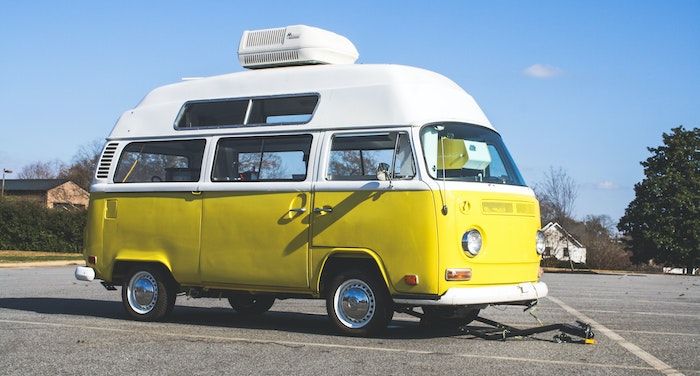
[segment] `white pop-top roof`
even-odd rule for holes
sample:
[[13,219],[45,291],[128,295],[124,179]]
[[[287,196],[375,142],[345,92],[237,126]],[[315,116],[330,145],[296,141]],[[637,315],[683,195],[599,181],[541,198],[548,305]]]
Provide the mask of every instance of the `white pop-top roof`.
[[[491,124],[472,97],[451,80],[439,74],[419,68],[396,65],[312,65],[266,69],[241,72],[181,82],[157,88],[151,92],[133,109],[126,112],[121,116],[110,135],[109,139],[184,136],[200,134],[213,134],[336,128],[357,128],[400,125],[420,126],[429,122],[448,121],[466,122],[492,128]],[[310,123],[299,125],[277,125],[197,130],[176,130],[174,126],[179,112],[186,101],[293,94],[318,93],[320,97],[318,105]]]

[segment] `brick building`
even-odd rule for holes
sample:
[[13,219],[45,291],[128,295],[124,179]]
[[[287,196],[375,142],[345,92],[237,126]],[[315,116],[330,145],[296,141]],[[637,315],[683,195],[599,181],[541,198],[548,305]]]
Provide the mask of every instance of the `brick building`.
[[67,179],[6,179],[4,185],[4,195],[7,197],[12,197],[36,201],[41,203],[49,208],[86,208],[89,200],[89,193],[76,184]]

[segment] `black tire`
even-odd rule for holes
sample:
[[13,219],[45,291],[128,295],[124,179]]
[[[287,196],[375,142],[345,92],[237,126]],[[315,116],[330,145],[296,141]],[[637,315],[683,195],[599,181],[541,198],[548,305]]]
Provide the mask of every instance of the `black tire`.
[[275,298],[271,296],[248,294],[235,294],[228,298],[229,303],[236,312],[242,315],[249,316],[259,315],[268,311],[273,305],[275,301]]
[[383,280],[376,275],[362,270],[354,270],[342,273],[334,278],[326,295],[326,304],[328,315],[336,329],[343,334],[354,336],[361,336],[365,337],[374,335],[384,330],[393,316],[393,303]]
[[149,266],[138,266],[131,269],[127,274],[122,284],[122,302],[125,309],[131,318],[141,321],[156,321],[164,318],[174,308],[177,292],[175,285],[170,276],[159,269]]

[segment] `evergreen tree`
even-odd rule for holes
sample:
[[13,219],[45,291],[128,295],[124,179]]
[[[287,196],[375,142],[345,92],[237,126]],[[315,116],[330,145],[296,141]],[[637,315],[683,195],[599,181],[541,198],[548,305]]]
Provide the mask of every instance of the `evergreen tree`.
[[633,253],[633,261],[642,262],[652,260],[669,265],[687,267],[689,274],[695,266],[699,265],[700,249],[700,128],[686,130],[681,126],[672,129],[672,133],[663,133],[663,145],[656,148],[647,148],[653,155],[641,163],[644,168],[645,179],[635,185],[635,198],[628,206],[618,225],[618,229],[626,235],[628,245]]

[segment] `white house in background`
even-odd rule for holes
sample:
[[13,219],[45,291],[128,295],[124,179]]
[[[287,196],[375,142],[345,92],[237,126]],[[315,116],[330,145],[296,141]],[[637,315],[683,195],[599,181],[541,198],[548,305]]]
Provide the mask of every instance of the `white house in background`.
[[550,222],[541,230],[544,231],[546,248],[543,257],[546,258],[555,258],[562,261],[570,261],[576,263],[586,263],[586,249],[581,243],[565,230],[562,226],[555,222]]

